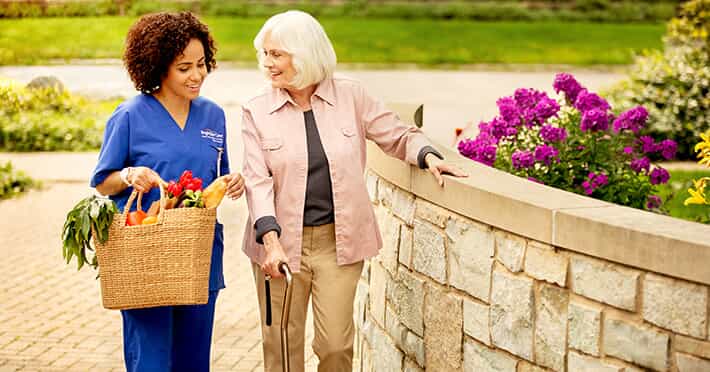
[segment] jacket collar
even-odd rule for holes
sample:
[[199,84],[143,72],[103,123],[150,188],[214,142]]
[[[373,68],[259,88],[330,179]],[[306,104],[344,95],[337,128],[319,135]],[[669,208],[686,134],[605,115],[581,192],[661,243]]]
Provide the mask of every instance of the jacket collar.
[[[314,95],[330,105],[335,107],[335,95],[332,78],[327,78],[320,82],[316,88]],[[296,104],[286,90],[282,88],[272,89],[270,109],[269,114],[276,112],[287,103],[297,106]]]

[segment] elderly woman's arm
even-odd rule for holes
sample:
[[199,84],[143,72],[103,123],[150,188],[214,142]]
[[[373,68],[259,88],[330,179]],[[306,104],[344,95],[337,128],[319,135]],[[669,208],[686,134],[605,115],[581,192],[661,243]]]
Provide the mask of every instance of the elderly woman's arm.
[[366,138],[373,141],[387,154],[415,165],[422,169],[428,169],[434,176],[439,184],[443,186],[442,173],[446,173],[465,178],[466,174],[457,168],[444,162],[444,158],[431,144],[420,129],[402,122],[395,113],[385,107],[383,103],[372,97],[360,86],[359,105],[358,109],[365,129]]
[[254,222],[257,243],[263,244],[267,253],[262,269],[268,274],[274,277],[279,277],[278,263],[288,261],[278,239],[281,233],[281,229],[276,219],[274,199],[273,180],[263,155],[260,137],[258,136],[252,115],[247,109],[243,108],[242,124],[243,122],[242,136],[244,144],[243,173],[249,211],[251,217]]

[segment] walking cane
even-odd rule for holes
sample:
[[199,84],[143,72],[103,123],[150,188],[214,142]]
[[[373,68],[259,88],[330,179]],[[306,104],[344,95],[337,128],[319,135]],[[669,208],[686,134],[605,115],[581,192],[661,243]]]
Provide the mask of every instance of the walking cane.
[[[279,265],[279,271],[285,275],[285,281],[286,285],[281,317],[281,325],[280,329],[281,333],[281,351],[283,372],[290,372],[290,360],[288,350],[288,326],[292,293],[292,274],[287,263],[281,262]],[[266,325],[271,326],[272,320],[272,316],[270,292],[270,277],[267,275],[265,279],[266,316]]]

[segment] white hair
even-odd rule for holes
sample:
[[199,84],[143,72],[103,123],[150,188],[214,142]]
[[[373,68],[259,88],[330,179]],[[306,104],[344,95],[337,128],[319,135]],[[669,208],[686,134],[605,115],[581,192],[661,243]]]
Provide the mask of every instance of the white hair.
[[254,40],[254,46],[257,51],[260,69],[266,72],[262,62],[264,38],[268,35],[271,41],[279,45],[281,49],[291,55],[296,75],[289,84],[295,88],[300,89],[319,83],[325,79],[333,76],[337,60],[334,49],[322,26],[314,17],[307,13],[295,10],[291,10],[275,15],[268,19],[258,33]]

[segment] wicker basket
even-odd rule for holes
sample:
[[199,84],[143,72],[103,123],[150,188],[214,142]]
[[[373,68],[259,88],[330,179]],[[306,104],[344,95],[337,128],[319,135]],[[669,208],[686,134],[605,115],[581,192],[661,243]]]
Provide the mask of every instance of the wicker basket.
[[135,191],[130,195],[123,213],[116,214],[109,230],[108,239],[104,245],[95,240],[99,271],[103,306],[108,309],[133,309],[173,305],[190,305],[207,303],[212,249],[216,219],[216,208],[185,208],[165,209],[166,198],[164,188],[160,187],[160,208],[156,224],[149,225],[125,226],[126,219],[134,200],[138,195],[138,210],[143,196]]

